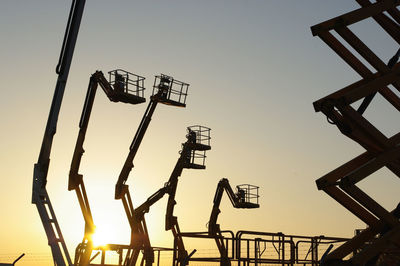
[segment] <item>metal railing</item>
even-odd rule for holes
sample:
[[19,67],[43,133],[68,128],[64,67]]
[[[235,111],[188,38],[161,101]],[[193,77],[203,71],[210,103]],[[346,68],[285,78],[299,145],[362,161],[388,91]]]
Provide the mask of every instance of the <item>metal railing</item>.
[[[210,146],[210,142],[211,138],[210,135],[210,131],[211,129],[207,127],[199,125],[195,125],[187,128],[189,134],[190,132],[194,132],[196,136],[196,144],[202,144],[200,145]],[[206,150],[192,150],[191,155],[191,163],[205,166],[206,153]]]
[[144,82],[145,78],[136,74],[120,69],[116,69],[108,72],[109,76],[109,83],[115,88],[113,89],[119,88],[122,92],[134,95],[141,97],[144,97],[144,89],[145,91]]
[[252,185],[248,184],[241,184],[236,186],[237,192],[237,194],[240,194],[240,191],[243,191],[243,200],[248,203],[260,204],[259,203],[259,186]]
[[186,100],[189,84],[183,82],[175,79],[172,77],[164,74],[160,74],[160,75],[155,76],[153,87],[152,95],[156,95],[157,94],[161,91],[166,94],[162,95],[166,98],[164,99],[172,101],[182,104],[186,104]]

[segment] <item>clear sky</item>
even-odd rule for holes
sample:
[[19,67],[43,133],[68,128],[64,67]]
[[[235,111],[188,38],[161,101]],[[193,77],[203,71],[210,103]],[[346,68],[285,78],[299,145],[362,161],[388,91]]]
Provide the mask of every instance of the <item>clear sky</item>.
[[[86,5],[52,149],[47,188],[71,255],[83,236],[84,224],[75,194],[67,190],[68,173],[78,130],[78,124],[90,75],[97,70],[108,71],[118,67],[146,77],[147,97],[156,74],[165,73],[190,84],[186,110],[162,105],[158,106],[135,160],[135,167],[128,180],[135,207],[143,201],[166,182],[178,157],[181,143],[185,141],[186,127],[197,123],[212,128],[212,150],[208,153],[206,170],[184,170],[178,187],[176,212],[182,231],[204,231],[208,220],[217,183],[222,178],[228,178],[232,185],[248,183],[260,186],[260,208],[253,210],[234,210],[225,195],[221,206],[220,223],[222,228],[236,230],[242,229],[308,235],[352,236],[354,228],[364,228],[364,224],[323,192],[316,189],[315,180],[361,153],[363,149],[344,136],[319,113],[314,113],[312,102],[361,78],[319,39],[311,35],[310,26],[357,8],[355,1],[344,0],[330,1],[325,0],[289,1],[274,0],[232,1],[122,1],[88,0]],[[22,252],[31,254],[18,265],[44,265],[51,255],[36,207],[30,203],[33,168],[38,156],[56,80],[55,71],[71,1],[37,1],[3,0],[0,6],[0,69],[3,95],[0,99],[0,163],[0,262],[10,262]],[[121,202],[113,199],[115,184],[133,137],[147,104],[135,106],[109,102],[102,91],[98,91],[87,135],[80,173],[84,176],[95,222],[100,230],[111,231],[109,243],[129,243],[129,227]],[[399,185],[394,176],[384,169],[360,185],[387,208],[395,208]],[[382,59],[388,60],[399,48],[371,20],[351,27]],[[157,246],[172,244],[171,232],[164,232],[165,198],[146,215],[152,243]],[[366,115],[389,136],[399,131],[400,127],[390,106],[378,97]]]

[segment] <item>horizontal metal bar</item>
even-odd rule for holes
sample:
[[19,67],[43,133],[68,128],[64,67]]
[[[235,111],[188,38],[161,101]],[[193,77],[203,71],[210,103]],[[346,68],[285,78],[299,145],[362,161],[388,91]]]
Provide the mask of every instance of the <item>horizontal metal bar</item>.
[[363,7],[334,18],[318,24],[311,27],[311,29],[313,36],[319,35],[324,32],[331,30],[338,27],[347,26],[355,23],[370,17],[381,13],[400,4],[399,2],[392,0],[383,0],[385,1],[378,2],[370,5],[366,7]]
[[[379,12],[372,15],[372,18],[390,35],[399,45],[400,43],[400,32],[399,34],[400,29],[399,25],[398,25],[391,19],[381,12]],[[376,4],[370,4],[372,3],[368,0],[355,0],[364,8],[369,8]],[[392,9],[396,7],[396,6],[400,4],[400,2],[396,0],[388,0],[387,3],[392,5],[391,7]],[[380,4],[384,4],[383,0]]]

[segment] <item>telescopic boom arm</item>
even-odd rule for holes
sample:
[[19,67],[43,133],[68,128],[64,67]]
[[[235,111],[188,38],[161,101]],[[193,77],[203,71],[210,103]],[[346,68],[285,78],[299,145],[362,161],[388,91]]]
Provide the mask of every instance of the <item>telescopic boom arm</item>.
[[147,265],[151,265],[154,261],[154,255],[148,237],[143,239],[135,236],[142,235],[148,235],[145,220],[138,224],[134,217],[136,216],[128,186],[126,183],[130,172],[134,166],[133,161],[149,125],[153,114],[159,102],[165,104],[180,107],[186,107],[186,102],[185,104],[189,84],[176,80],[169,76],[161,74],[160,76],[156,76],[153,88],[153,94],[132,142],[130,146],[128,155],[119,176],[115,189],[115,199],[121,199],[131,228],[131,247],[126,257],[126,265],[135,265],[141,249],[144,251],[143,258]]
[[44,135],[38,160],[34,167],[32,195],[32,203],[36,205],[48,240],[48,243],[51,248],[54,264],[58,266],[72,265],[72,263],[58,223],[46,189],[47,177],[50,160],[50,156],[53,139],[56,132],[57,121],[70,68],[76,42],[85,4],[85,0],[74,0],[72,3],[63,43],[62,49],[56,71],[58,75],[54,94],[48,118]]
[[[144,260],[147,265],[151,265],[154,254],[152,247],[151,246],[144,215],[149,211],[151,206],[161,199],[165,194],[169,194],[170,197],[168,203],[166,219],[166,223],[168,224],[168,230],[173,230],[174,239],[177,244],[178,248],[179,261],[180,265],[186,265],[182,263],[188,255],[184,247],[176,217],[173,216],[173,206],[176,204],[174,200],[178,182],[178,178],[181,174],[184,168],[201,169],[205,169],[205,165],[195,164],[195,151],[206,151],[212,147],[197,142],[197,133],[201,134],[200,130],[195,131],[188,127],[187,142],[182,144],[183,148],[180,154],[180,156],[168,181],[165,185],[153,194],[143,203],[138,207],[133,210],[133,215],[130,220],[132,227],[132,241],[133,245],[128,266],[129,265],[135,265],[140,250],[144,250]],[[205,127],[196,126],[196,129],[201,128],[205,129]],[[210,130],[206,128],[208,132]],[[199,135],[199,140],[201,139]]]
[[[181,146],[183,146],[180,157],[177,162],[173,171],[167,184],[169,197],[167,205],[165,225],[165,229],[172,231],[174,238],[174,244],[178,251],[177,258],[174,257],[174,264],[183,266],[187,264],[188,259],[188,254],[184,246],[184,245],[179,226],[177,217],[173,215],[175,205],[176,205],[175,197],[178,183],[178,179],[184,168],[191,169],[205,169],[204,161],[206,157],[205,152],[211,149],[210,142],[210,128],[199,126],[188,127],[187,141]],[[177,264],[175,264],[176,260]]]

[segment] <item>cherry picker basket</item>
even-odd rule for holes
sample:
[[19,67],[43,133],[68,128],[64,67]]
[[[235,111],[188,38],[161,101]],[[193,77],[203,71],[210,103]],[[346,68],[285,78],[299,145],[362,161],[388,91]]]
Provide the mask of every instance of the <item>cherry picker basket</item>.
[[180,107],[186,107],[186,100],[189,84],[177,80],[172,77],[167,75],[162,74],[155,77],[154,84],[153,86],[152,97],[157,97],[158,101],[165,104],[172,105]]
[[243,203],[250,204],[255,208],[259,207],[259,187],[254,185],[246,184],[241,184],[236,186],[237,194],[242,204]]
[[132,73],[121,69],[117,69],[108,72],[109,76],[109,83],[114,89],[115,93],[123,93],[139,97],[144,98],[144,82],[145,78],[141,76]]
[[191,151],[190,162],[191,168],[205,169],[206,151],[211,149],[210,142],[211,137],[210,136],[210,128],[204,126],[196,125],[195,126],[191,126],[187,128],[187,136],[188,140],[192,138],[191,144],[193,145]]

